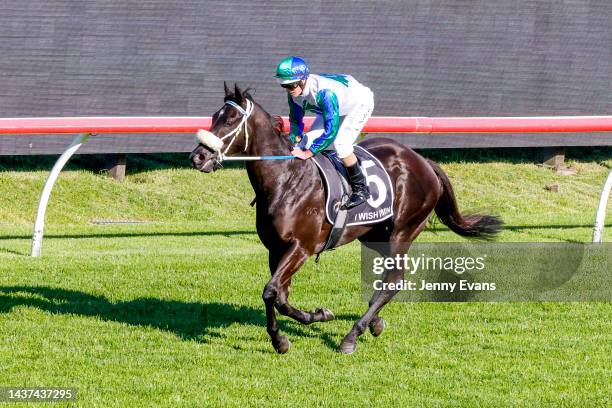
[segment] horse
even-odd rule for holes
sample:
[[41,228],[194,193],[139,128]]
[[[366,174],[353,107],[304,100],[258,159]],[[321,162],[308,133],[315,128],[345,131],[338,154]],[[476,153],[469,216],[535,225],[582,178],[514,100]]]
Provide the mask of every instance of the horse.
[[[318,308],[313,311],[298,310],[289,303],[289,289],[293,276],[309,258],[323,249],[332,226],[325,218],[325,192],[319,172],[312,160],[296,160],[247,161],[246,170],[255,194],[256,230],[261,241],[268,251],[268,260],[271,277],[264,287],[262,296],[266,311],[267,331],[276,352],[283,354],[289,350],[291,343],[279,330],[275,310],[305,325],[333,320],[336,316],[327,308]],[[411,244],[424,228],[432,212],[455,233],[468,238],[492,239],[500,230],[503,223],[499,216],[474,214],[466,217],[460,213],[450,181],[438,164],[424,158],[408,147],[388,138],[368,138],[359,144],[373,154],[383,165],[390,176],[394,190],[393,217],[374,225],[348,226],[343,232],[337,246],[347,244],[357,239],[363,244],[384,242],[389,244],[387,257],[406,253]],[[213,115],[210,131],[204,136],[212,136],[213,141],[202,140],[189,156],[192,166],[207,174],[221,168],[221,158],[239,153],[251,156],[288,155],[291,149],[289,138],[283,132],[282,120],[269,114],[254,100],[248,89],[244,91],[235,83],[233,91],[224,83],[225,94],[223,107]],[[380,336],[386,325],[379,313],[397,291],[384,289],[374,293],[365,312],[341,341],[340,352],[349,354],[355,351],[357,339],[368,327],[373,336]],[[404,269],[386,271],[382,278],[385,283],[400,282],[404,275]]]

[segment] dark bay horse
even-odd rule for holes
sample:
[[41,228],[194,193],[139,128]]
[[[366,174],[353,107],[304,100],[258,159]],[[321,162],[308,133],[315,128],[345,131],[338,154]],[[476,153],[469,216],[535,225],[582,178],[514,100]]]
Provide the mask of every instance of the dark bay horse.
[[[304,324],[333,320],[334,316],[330,310],[319,308],[310,312],[294,308],[288,301],[288,291],[292,277],[308,258],[323,248],[331,226],[326,220],[324,188],[317,168],[312,161],[295,159],[278,161],[251,161],[246,163],[247,172],[256,196],[256,230],[263,244],[269,251],[269,266],[272,276],[263,291],[267,320],[267,329],[276,352],[285,353],[290,349],[290,342],[278,329],[275,310]],[[426,225],[429,215],[434,211],[442,222],[459,235],[477,238],[491,238],[499,231],[502,223],[498,217],[483,215],[462,216],[459,211],[449,179],[438,165],[424,158],[409,148],[390,139],[371,138],[360,144],[380,160],[390,175],[395,193],[393,218],[373,225],[347,227],[342,235],[339,246],[358,239],[366,245],[370,242],[388,242],[390,249],[386,257],[406,253],[410,245]],[[252,99],[248,91],[243,92],[236,85],[232,92],[225,84],[225,105],[213,115],[211,131],[215,143],[201,142],[190,156],[193,167],[207,173],[218,169],[221,154],[230,156],[238,153],[251,156],[288,155],[290,150],[288,137],[282,133],[282,121],[270,115]],[[382,333],[386,323],[377,315],[394,295],[396,291],[382,290],[374,293],[367,310],[341,342],[340,351],[347,354],[355,351],[357,338],[368,328],[375,337]],[[383,276],[384,282],[398,282],[403,280],[404,269],[387,271]]]

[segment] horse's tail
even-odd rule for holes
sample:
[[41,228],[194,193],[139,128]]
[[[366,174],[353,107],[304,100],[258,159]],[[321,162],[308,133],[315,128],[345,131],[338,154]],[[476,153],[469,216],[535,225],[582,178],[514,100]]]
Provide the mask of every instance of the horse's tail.
[[447,176],[437,163],[427,160],[439,179],[443,189],[442,195],[435,207],[435,212],[442,222],[450,228],[454,232],[462,236],[485,239],[493,239],[500,230],[503,223],[501,219],[496,216],[475,214],[467,216],[463,216],[459,211],[453,189]]

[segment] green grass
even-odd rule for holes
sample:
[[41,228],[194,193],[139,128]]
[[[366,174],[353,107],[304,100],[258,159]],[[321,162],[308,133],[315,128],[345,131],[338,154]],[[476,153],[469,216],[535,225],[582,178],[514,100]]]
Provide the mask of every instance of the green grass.
[[[50,199],[42,259],[28,258],[32,223],[46,171],[30,166],[0,174],[0,386],[68,386],[78,388],[78,406],[468,406],[610,406],[612,391],[611,303],[391,303],[382,314],[389,325],[380,338],[363,335],[353,356],[339,354],[336,347],[366,306],[360,292],[359,247],[356,243],[324,255],[318,267],[310,260],[294,278],[290,301],[299,308],[330,307],[338,320],[306,327],[280,317],[281,328],[294,344],[288,355],[275,354],[267,336],[261,293],[269,274],[265,252],[254,231],[254,210],[248,205],[253,195],[243,170],[237,167],[208,175],[169,165],[151,171],[142,165],[121,184],[78,166],[62,174]],[[594,160],[573,162],[580,172],[575,177],[560,176],[527,161],[470,163],[449,160],[442,164],[451,179],[462,210],[498,212],[508,225],[499,240],[589,242],[599,193],[611,161]],[[420,241],[462,241],[437,222],[419,237]],[[96,225],[94,220],[139,220],[146,224],[124,225]],[[612,214],[608,214],[605,241],[612,241]],[[545,191],[545,184],[559,183],[560,193]]]

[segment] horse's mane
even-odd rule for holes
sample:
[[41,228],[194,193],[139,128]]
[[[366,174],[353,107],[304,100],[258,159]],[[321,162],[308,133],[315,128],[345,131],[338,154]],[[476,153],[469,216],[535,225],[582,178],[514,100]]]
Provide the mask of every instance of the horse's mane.
[[280,135],[284,133],[284,123],[283,119],[279,116],[271,116],[272,125],[274,130],[277,135]]

